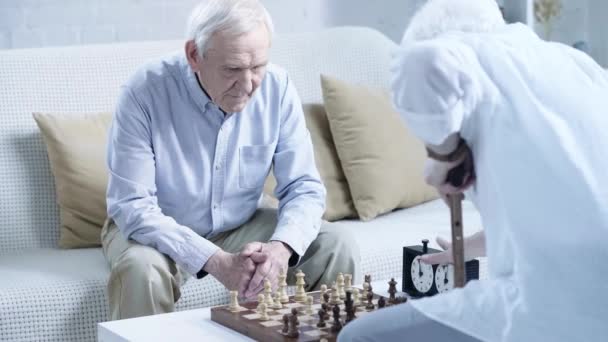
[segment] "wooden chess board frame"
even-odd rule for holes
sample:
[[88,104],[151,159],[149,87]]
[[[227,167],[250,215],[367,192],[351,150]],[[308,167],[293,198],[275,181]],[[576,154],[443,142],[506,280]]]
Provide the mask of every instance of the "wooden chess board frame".
[[[306,304],[296,302],[291,295],[288,301],[281,310],[271,309],[267,311],[270,318],[268,321],[260,321],[256,310],[258,301],[240,303],[241,310],[237,312],[231,312],[226,305],[211,308],[211,320],[255,340],[260,341],[282,342],[287,341],[301,341],[305,342],[322,341],[332,342],[337,340],[337,335],[331,331],[333,316],[330,308],[329,314],[330,318],[326,322],[326,328],[319,328],[315,325],[320,321],[317,313],[321,306],[321,300],[320,291],[307,293],[307,296],[313,296],[313,314],[309,315],[304,312]],[[298,308],[299,329],[300,333],[298,338],[290,338],[282,333],[283,323],[282,318],[284,314],[291,314],[291,308]],[[372,310],[364,309],[368,301],[360,299],[362,304],[357,308],[356,314],[357,318],[377,310],[377,300],[381,297],[375,294],[373,301],[376,307]],[[341,318],[343,323],[346,316],[343,299],[340,305],[341,311]],[[392,306],[388,302],[388,298],[385,297],[387,307]]]

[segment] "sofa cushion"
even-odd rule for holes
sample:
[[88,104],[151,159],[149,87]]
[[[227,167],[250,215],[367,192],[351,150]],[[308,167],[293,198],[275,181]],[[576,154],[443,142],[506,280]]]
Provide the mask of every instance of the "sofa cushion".
[[392,107],[388,93],[361,86],[353,85],[322,75],[322,86],[325,104],[336,149],[349,185],[355,206],[360,218],[364,220],[370,220],[381,214],[389,212],[397,208],[407,208],[437,198],[437,193],[423,181],[423,170],[425,158],[424,145],[412,135]]
[[63,248],[73,248],[99,246],[101,228],[106,217],[106,205],[105,194],[108,180],[107,169],[105,161],[107,138],[107,132],[113,116],[109,113],[77,115],[45,114],[34,112],[34,118],[39,127],[46,145],[52,173],[54,177],[57,200],[60,210],[60,235],[59,246]]
[[[331,133],[325,109],[322,104],[307,104],[303,106],[306,122],[314,148],[315,160],[321,179],[327,191],[325,212],[322,218],[328,221],[333,221],[345,218],[355,218],[357,215],[346,179],[340,163]],[[265,186],[265,192],[271,195],[276,183],[274,177],[270,175]]]

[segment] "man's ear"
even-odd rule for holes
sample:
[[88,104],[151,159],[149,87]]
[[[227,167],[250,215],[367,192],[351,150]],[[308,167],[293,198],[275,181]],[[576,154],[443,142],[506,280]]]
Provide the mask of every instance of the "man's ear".
[[185,53],[189,64],[194,72],[196,72],[200,71],[199,69],[199,65],[201,57],[198,52],[198,49],[194,40],[187,40],[185,46]]

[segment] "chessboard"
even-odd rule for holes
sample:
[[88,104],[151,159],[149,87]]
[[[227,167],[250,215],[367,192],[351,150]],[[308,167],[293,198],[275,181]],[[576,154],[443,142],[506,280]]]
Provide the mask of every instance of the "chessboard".
[[[260,320],[260,315],[257,311],[258,301],[241,303],[238,311],[232,312],[227,305],[211,308],[211,320],[258,341],[337,341],[337,333],[332,332],[333,312],[329,310],[329,318],[325,321],[326,327],[322,328],[316,327],[319,320],[318,313],[322,306],[323,299],[321,293],[319,291],[305,293],[313,298],[312,311],[306,303],[295,302],[294,296],[289,297],[289,302],[284,304],[282,309],[267,309],[269,320]],[[299,333],[298,338],[290,338],[283,331],[283,315],[291,315],[293,308],[297,310]],[[356,306],[355,319],[379,310],[377,302],[382,297],[374,294],[372,302],[374,305],[374,309],[366,309],[367,300],[361,299],[361,304]],[[338,305],[340,309],[340,321],[345,325],[346,315],[345,304],[342,300]],[[393,305],[384,296],[385,308]]]

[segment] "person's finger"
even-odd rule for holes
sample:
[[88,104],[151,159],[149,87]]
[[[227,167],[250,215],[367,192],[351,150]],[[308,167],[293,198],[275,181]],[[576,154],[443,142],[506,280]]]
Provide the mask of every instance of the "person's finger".
[[269,257],[270,256],[266,253],[262,252],[254,252],[249,256],[252,261],[257,264],[263,263],[267,261]]
[[436,240],[437,244],[444,250],[446,250],[450,248],[451,246],[451,242],[450,242],[445,239],[441,237],[437,237]]
[[239,254],[241,256],[249,257],[252,253],[256,252],[260,252],[262,249],[262,245],[264,245],[260,242],[252,242],[245,245]]
[[259,289],[263,288],[263,281],[270,270],[271,264],[270,260],[266,262],[257,265],[256,270],[253,276],[250,281],[246,291],[246,295],[248,296],[259,293]]
[[449,251],[445,251],[431,254],[427,254],[420,256],[420,259],[423,263],[432,265],[439,264],[443,264],[452,263],[452,253]]

